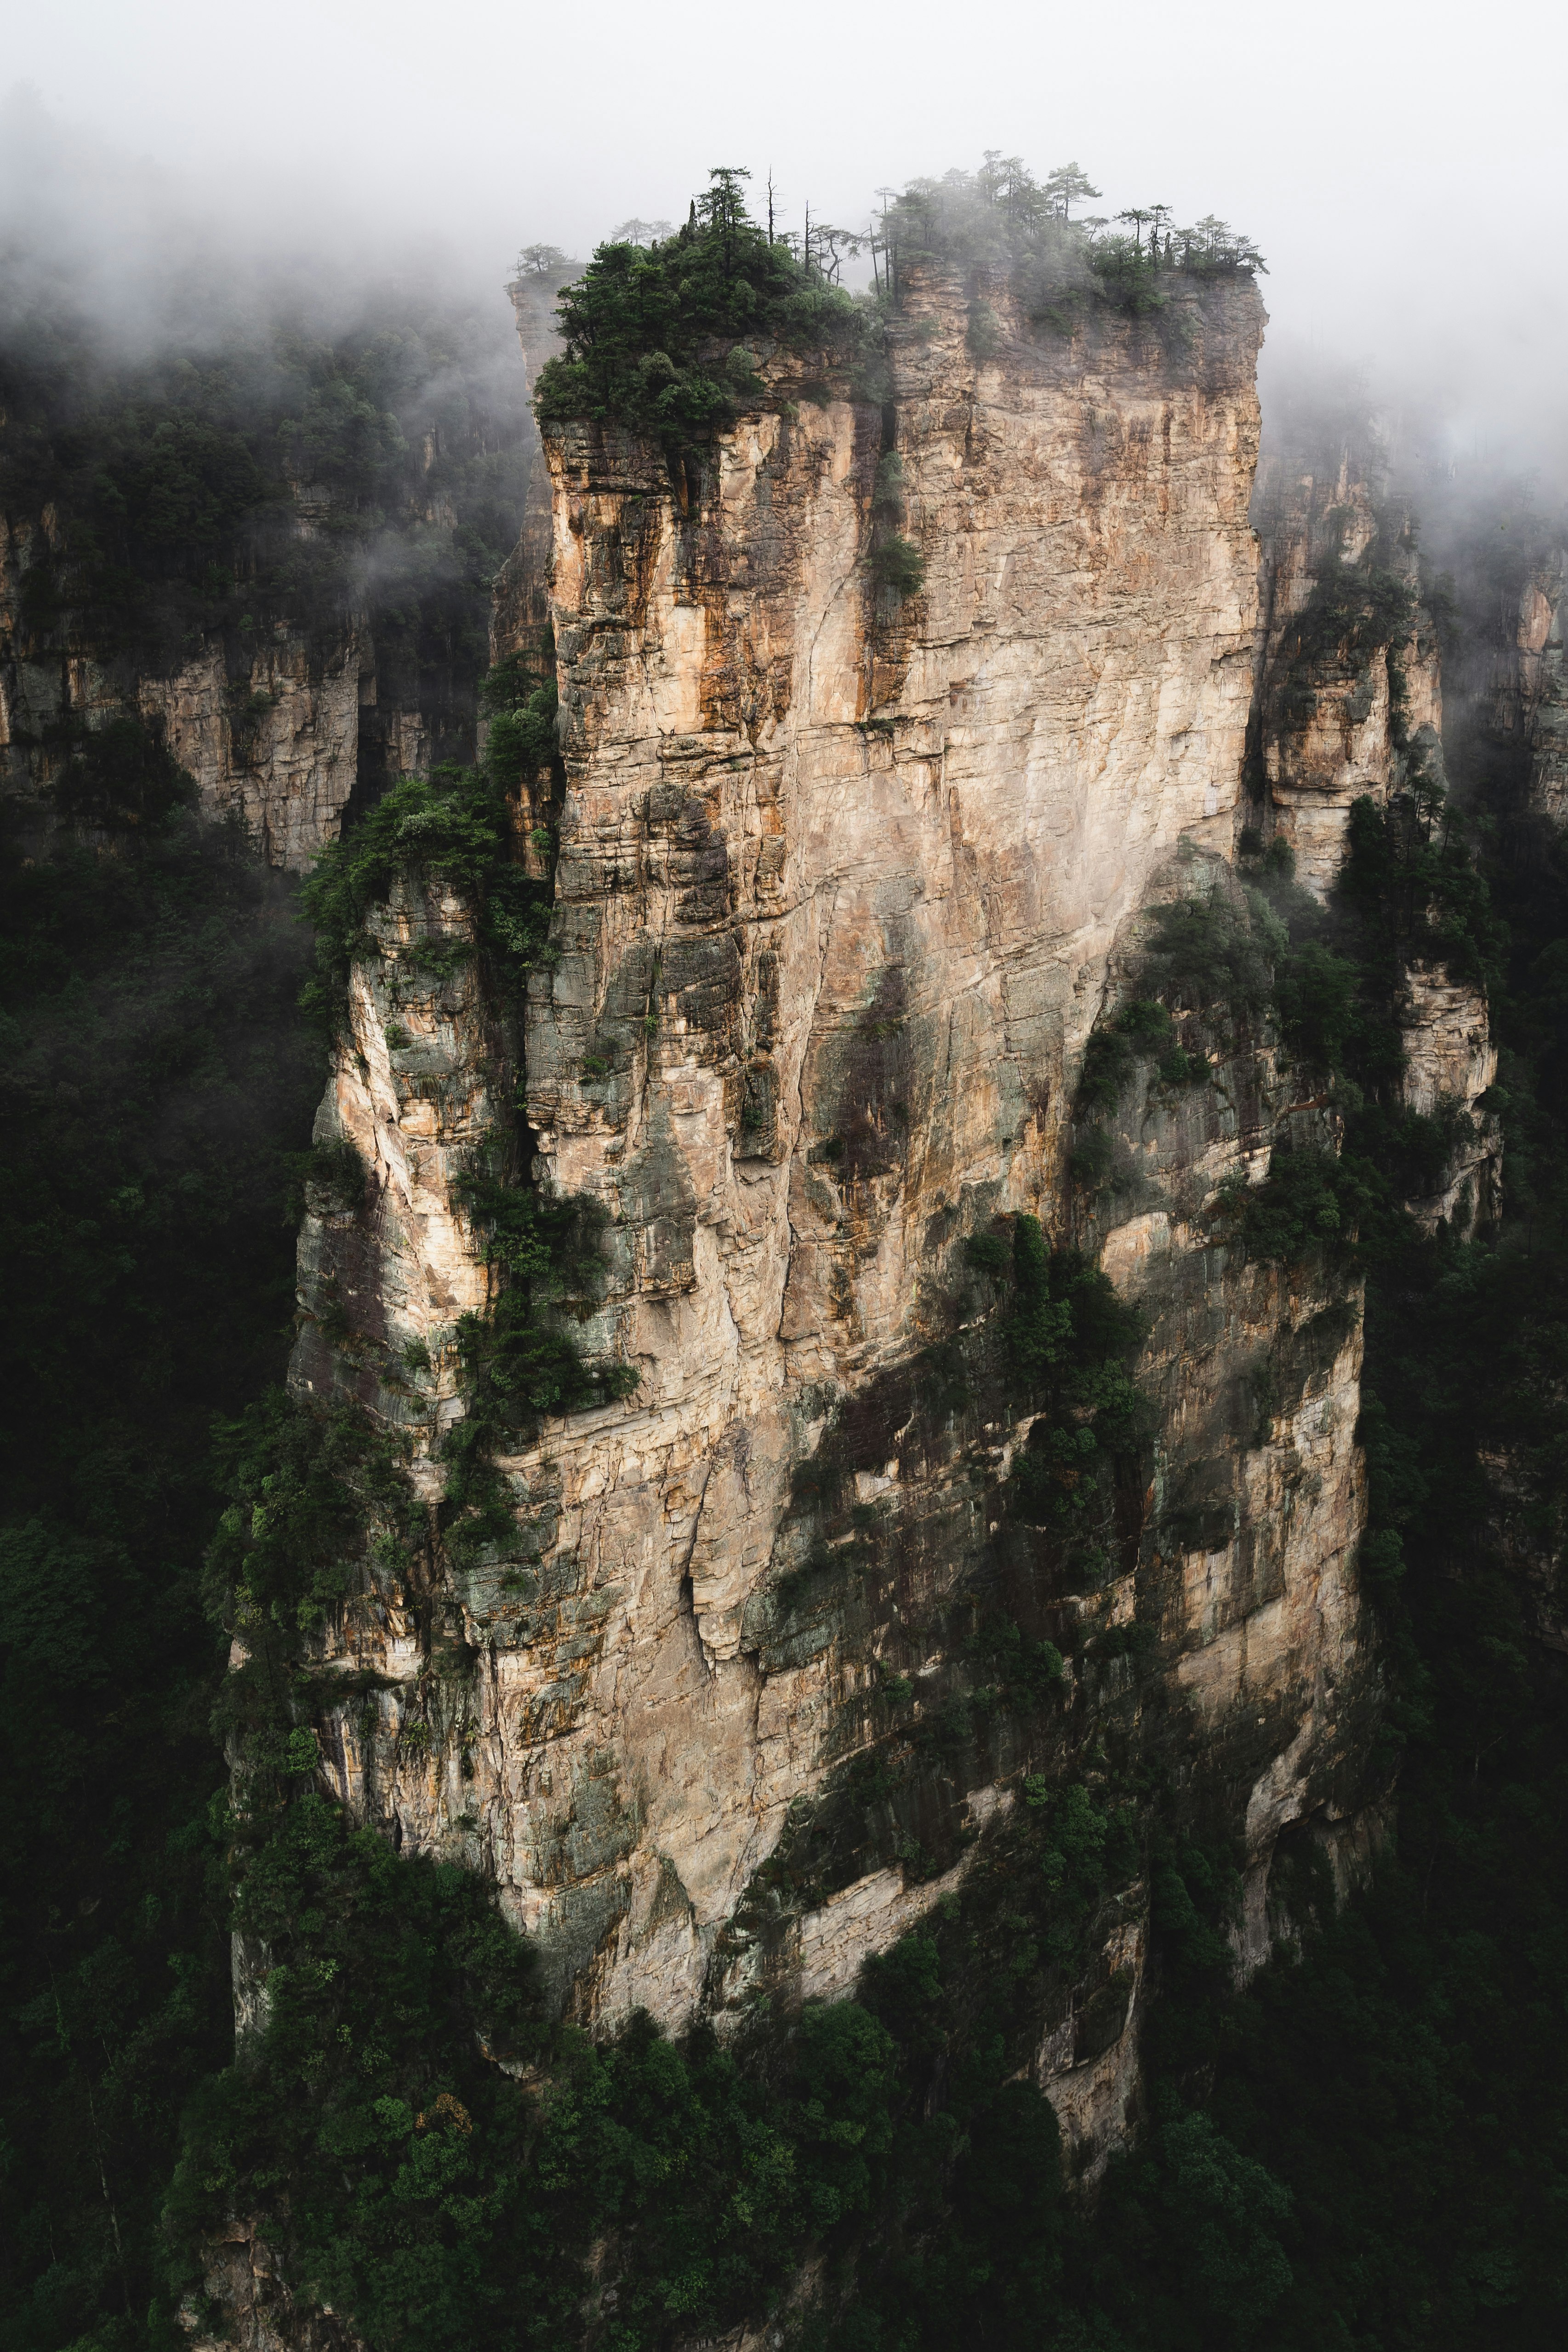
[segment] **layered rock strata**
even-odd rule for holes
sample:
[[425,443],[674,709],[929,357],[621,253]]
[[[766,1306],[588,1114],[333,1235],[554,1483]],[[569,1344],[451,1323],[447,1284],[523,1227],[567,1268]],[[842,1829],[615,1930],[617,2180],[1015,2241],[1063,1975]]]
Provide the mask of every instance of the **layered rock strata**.
[[[537,1182],[609,1212],[605,1296],[583,1339],[641,1375],[632,1399],[556,1424],[501,1465],[517,1503],[517,1538],[458,1573],[432,1555],[427,1591],[368,1592],[329,1640],[383,1676],[379,1721],[322,1720],[337,1791],[402,1842],[482,1858],[576,2015],[724,2016],[768,1987],[830,1994],[1007,1838],[1019,1774],[1095,1774],[1161,1747],[1184,1804],[1240,1834],[1249,1860],[1246,1955],[1267,1945],[1270,1859],[1287,1825],[1354,1821],[1376,1692],[1356,1603],[1358,1318],[1341,1286],[1248,1260],[1233,1189],[1261,1181],[1281,1145],[1333,1144],[1320,1087],[1283,1066],[1266,1026],[1177,1007],[1207,1078],[1173,1091],[1146,1072],[1117,1111],[1118,1189],[1091,1204],[1068,1179],[1074,1088],[1089,1036],[1134,987],[1151,907],[1181,896],[1239,906],[1226,862],[1237,821],[1254,668],[1257,295],[1245,281],[1188,298],[1176,341],[1127,320],[1042,338],[993,286],[991,355],[971,350],[965,287],[930,278],[890,331],[890,398],[858,403],[806,363],[761,351],[771,402],[722,435],[700,480],[613,431],[550,428],[553,616],[566,771],[550,961],[535,971],[520,1037],[486,1013],[478,974],[421,983],[411,947],[465,936],[465,908],[405,891],[355,974],[351,1024],[318,1133],[353,1136],[375,1181],[367,1207],[312,1213],[305,1242],[300,1383],[345,1385],[413,1432],[426,1493],[456,1390],[451,1326],[486,1282],[451,1182],[461,1156],[520,1079]],[[991,1293],[965,1263],[965,1240],[1024,1214],[1091,1248],[1149,1321],[1140,1369],[1158,1426],[1148,1486],[1119,1498],[1113,1539],[1085,1584],[1028,1522],[1008,1473],[1026,1436],[996,1371]],[[1036,2068],[1084,2166],[1099,2162],[1134,2095],[1144,1905],[1131,1885],[1097,1925],[1082,1976],[1042,2021]],[[916,1736],[923,1719],[967,1704],[967,1634],[994,1602],[1070,1654],[1061,1696],[1043,1713],[972,1727],[933,1769]],[[918,594],[879,589],[874,554],[891,504],[925,560]],[[442,1640],[476,1661],[460,1702],[432,1665]],[[856,1759],[887,1763],[874,1802],[854,1796]]]
[[[126,715],[140,718],[195,781],[202,809],[211,816],[238,815],[246,823],[268,864],[298,869],[336,833],[358,774],[362,707],[376,701],[375,662],[367,630],[350,622],[327,653],[307,634],[283,625],[267,631],[237,666],[216,637],[173,671],[139,671],[102,659],[89,637],[73,633],[67,651],[40,647],[27,627],[19,592],[23,576],[47,554],[67,552],[44,525],[0,520],[0,766],[5,790],[23,814],[33,808],[48,822],[48,795],[84,735]],[[398,750],[419,761],[420,733],[417,713],[399,713]]]

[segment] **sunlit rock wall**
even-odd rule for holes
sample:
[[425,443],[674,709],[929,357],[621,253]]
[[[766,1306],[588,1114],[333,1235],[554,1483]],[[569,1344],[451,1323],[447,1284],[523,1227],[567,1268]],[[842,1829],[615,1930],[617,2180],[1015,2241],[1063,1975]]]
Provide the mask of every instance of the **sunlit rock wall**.
[[[1133,987],[1147,907],[1180,895],[1237,896],[1229,872],[1254,674],[1257,296],[1244,282],[1190,299],[1176,339],[1130,320],[1047,337],[988,289],[1001,345],[977,359],[961,285],[931,280],[893,330],[891,398],[876,405],[764,349],[777,404],[737,423],[700,476],[615,433],[552,427],[550,580],[566,768],[552,947],[515,1037],[473,997],[393,977],[408,931],[462,936],[465,910],[399,900],[355,981],[353,1020],[319,1130],[354,1136],[375,1182],[355,1214],[316,1206],[305,1241],[300,1381],[347,1385],[414,1433],[424,1490],[455,1391],[449,1322],[485,1286],[450,1181],[469,1128],[519,1081],[537,1181],[609,1211],[606,1295],[583,1341],[637,1368],[633,1398],[563,1422],[503,1465],[517,1505],[517,1541],[459,1579],[432,1553],[427,1591],[367,1594],[331,1637],[385,1676],[377,1720],[323,1724],[333,1784],[400,1842],[481,1859],[538,1946],[558,1999],[586,2020],[737,2012],[759,1990],[833,1992],[1006,1838],[1019,1778],[1163,1748],[1188,1803],[1246,1843],[1249,1959],[1266,1943],[1269,1865],[1287,1825],[1354,1822],[1377,1685],[1358,1629],[1357,1301],[1245,1259],[1219,1188],[1261,1180],[1280,1142],[1334,1142],[1316,1082],[1283,1066],[1266,1024],[1241,1024],[1180,1100],[1142,1094],[1117,1115],[1135,1181],[1094,1209],[1067,1178],[1072,1094],[1090,1030]],[[1149,1319],[1140,1374],[1156,1408],[1152,1483],[1119,1502],[1115,1553],[1085,1591],[1062,1586],[1006,1480],[1022,1430],[993,1380],[946,1395],[925,1350],[970,1344],[987,1312],[962,1244],[1019,1211],[1092,1250]],[[1078,1983],[1042,2023],[1038,2069],[1082,2168],[1101,2163],[1134,2100],[1145,1905],[1137,1885],[1119,1894]],[[990,1591],[1071,1654],[1061,1701],[1039,1718],[981,1728],[936,1777],[917,1764],[914,1728],[967,1688],[956,1624]],[[924,586],[904,601],[875,583],[873,551],[895,525],[925,556]],[[885,1801],[845,1810],[844,1774],[872,1749],[901,1760]],[[430,1391],[384,1391],[406,1331],[430,1354]],[[435,1669],[444,1643],[473,1662],[462,1691]]]

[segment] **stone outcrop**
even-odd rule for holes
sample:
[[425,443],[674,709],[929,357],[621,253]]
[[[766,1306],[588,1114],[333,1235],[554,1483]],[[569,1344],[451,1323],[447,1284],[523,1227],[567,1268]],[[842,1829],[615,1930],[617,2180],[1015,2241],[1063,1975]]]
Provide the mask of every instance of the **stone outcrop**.
[[298,1262],[303,1320],[292,1376],[307,1393],[350,1395],[391,1424],[408,1420],[440,1429],[459,1412],[451,1334],[462,1314],[483,1311],[490,1298],[489,1276],[455,1194],[455,1181],[497,1126],[498,1060],[494,1021],[479,984],[471,909],[450,891],[399,886],[370,919],[377,959],[361,958],[351,975],[344,1037],[314,1130],[318,1143],[350,1143],[366,1174],[362,1199],[313,1194]]
[[81,734],[125,715],[139,717],[195,781],[201,808],[212,817],[236,815],[246,824],[269,865],[299,871],[338,831],[371,740],[366,716],[381,722],[373,742],[393,773],[423,772],[430,761],[430,728],[418,707],[377,711],[377,665],[370,632],[362,621],[349,619],[324,651],[317,633],[278,625],[234,655],[214,636],[173,671],[141,670],[100,660],[88,643],[61,658],[34,658],[18,620],[14,583],[31,559],[26,531],[11,532],[0,563],[0,749],[7,793],[23,807],[42,808]]
[[1499,732],[1523,729],[1531,749],[1528,803],[1532,812],[1558,823],[1568,821],[1568,669],[1564,666],[1562,606],[1563,560],[1561,555],[1554,563],[1541,567],[1527,582],[1521,593],[1517,631],[1519,687],[1516,696],[1500,697],[1492,722]]
[[282,630],[237,680],[230,680],[222,646],[214,644],[171,677],[142,677],[136,683],[136,705],[196,782],[202,807],[212,815],[237,814],[252,832],[269,864],[301,870],[326,841],[335,838],[357,775],[361,696],[374,697],[374,665],[364,632],[352,626],[327,660],[313,657],[302,636]]
[[1458,980],[1441,964],[1413,962],[1406,969],[1402,1031],[1406,1063],[1400,1083],[1401,1100],[1408,1110],[1446,1122],[1451,1129],[1451,1150],[1443,1181],[1435,1192],[1406,1204],[1428,1232],[1442,1220],[1464,1238],[1496,1218],[1501,1202],[1501,1133],[1496,1115],[1479,1106],[1498,1075],[1498,1050],[1491,1039],[1485,995],[1472,981]]
[[[298,871],[338,833],[351,794],[367,803],[401,775],[427,773],[434,760],[473,754],[471,692],[455,708],[449,678],[411,661],[395,630],[378,638],[366,611],[275,616],[226,632],[205,630],[181,660],[106,652],[95,636],[91,616],[67,612],[44,638],[29,626],[22,582],[47,557],[70,580],[71,548],[51,508],[40,518],[0,517],[0,786],[21,818],[47,833],[54,822],[50,793],[86,737],[115,719],[136,718],[192,777],[204,814],[242,819],[270,866]],[[326,507],[303,488],[297,495],[296,528],[301,540],[319,534]],[[453,518],[434,506],[414,518],[416,528],[450,533]]]
[[[1438,633],[1419,600],[1422,582],[1412,532],[1386,489],[1386,468],[1373,433],[1302,431],[1298,424],[1261,457],[1252,510],[1261,553],[1254,730],[1249,751],[1249,819],[1260,835],[1290,844],[1297,879],[1321,900],[1328,898],[1344,856],[1350,806],[1364,795],[1381,807],[1419,781],[1447,791]],[[1406,1205],[1429,1232],[1443,1221],[1466,1237],[1496,1216],[1501,1197],[1500,1133],[1495,1118],[1476,1107],[1497,1074],[1484,992],[1437,963],[1414,961],[1404,973],[1398,1014],[1407,1065],[1396,1091],[1403,1107],[1446,1126],[1451,1149],[1439,1183]],[[1341,641],[1307,656],[1299,625],[1323,581],[1373,561],[1416,598],[1412,634],[1359,653]],[[1492,729],[1543,727],[1541,775],[1550,769],[1552,605],[1543,574],[1532,577],[1521,601],[1518,657],[1491,688]]]
[[[1249,526],[1260,306],[1245,280],[1190,297],[1176,343],[1129,320],[1042,337],[992,288],[988,357],[971,350],[964,287],[932,278],[891,330],[889,400],[858,402],[806,362],[760,352],[773,400],[724,434],[700,481],[616,432],[552,427],[549,580],[566,759],[551,959],[535,971],[520,1037],[486,1012],[473,962],[434,979],[411,950],[465,937],[464,907],[403,894],[355,975],[350,1023],[318,1135],[352,1137],[372,1178],[364,1205],[315,1203],[305,1239],[300,1383],[345,1386],[415,1435],[418,1479],[434,1498],[440,1430],[457,1410],[451,1325],[487,1283],[451,1182],[463,1156],[520,1079],[538,1183],[608,1212],[605,1293],[582,1340],[638,1370],[633,1397],[555,1423],[500,1465],[517,1504],[517,1537],[458,1572],[431,1555],[428,1591],[368,1593],[329,1641],[382,1675],[379,1719],[323,1717],[330,1783],[402,1843],[482,1860],[579,2018],[727,2016],[768,1986],[827,1994],[1007,1842],[1019,1775],[1093,1773],[1092,1756],[1164,1753],[1186,1803],[1218,1810],[1247,1843],[1247,1958],[1266,1947],[1270,1857],[1288,1825],[1352,1834],[1378,1688],[1356,1602],[1358,1302],[1329,1276],[1288,1277],[1239,1245],[1237,1200],[1283,1149],[1333,1145],[1321,1087],[1284,1065],[1262,1018],[1182,1019],[1207,1077],[1173,1091],[1146,1069],[1114,1118],[1121,1172],[1094,1203],[1069,1178],[1074,1090],[1089,1035],[1134,987],[1152,906],[1185,896],[1241,908],[1229,871],[1253,686],[1258,553]],[[1148,1322],[1139,1370],[1158,1425],[1149,1487],[1119,1502],[1114,1542],[1086,1581],[1070,1580],[1007,1477],[1025,1438],[987,1365],[987,1291],[963,1245],[1023,1213],[1092,1250]],[[1139,1887],[1118,1894],[1035,2061],[1082,2168],[1099,2165],[1134,2101],[1145,1915]],[[1069,1654],[1061,1696],[1043,1714],[970,1732],[937,1772],[913,1735],[970,1687],[962,1641],[988,1592]],[[891,510],[925,560],[918,593],[880,588],[873,556]],[[877,1755],[889,1790],[868,1807],[852,1790],[855,1759]],[[477,1662],[461,1688],[435,1670],[442,1643]]]
[[236,2220],[208,2247],[204,2285],[205,2303],[223,2313],[221,2332],[212,2333],[199,2298],[189,2295],[180,2307],[176,2317],[192,2352],[219,2352],[219,2347],[239,2347],[239,2352],[277,2352],[285,2345],[293,2352],[360,2352],[361,2342],[331,2310],[296,2300],[279,2270],[275,2254],[254,2220]]
[[1340,437],[1296,446],[1288,436],[1285,446],[1264,453],[1252,509],[1260,547],[1260,613],[1256,651],[1258,688],[1250,783],[1262,803],[1264,832],[1291,845],[1298,879],[1320,898],[1326,897],[1343,859],[1350,806],[1362,795],[1382,803],[1403,783],[1414,754],[1441,777],[1441,685],[1437,635],[1419,610],[1415,640],[1397,648],[1383,643],[1357,656],[1337,645],[1312,659],[1302,655],[1301,624],[1320,587],[1338,565],[1354,568],[1373,558],[1413,591],[1419,591],[1418,565],[1409,531],[1397,526],[1380,494],[1375,453]]

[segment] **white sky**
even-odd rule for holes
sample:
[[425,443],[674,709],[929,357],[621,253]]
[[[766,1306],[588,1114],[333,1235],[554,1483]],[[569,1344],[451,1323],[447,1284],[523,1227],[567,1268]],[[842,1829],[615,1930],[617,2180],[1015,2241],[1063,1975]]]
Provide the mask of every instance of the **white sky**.
[[[1268,257],[1273,356],[1307,342],[1449,410],[1467,436],[1518,435],[1551,473],[1568,469],[1568,228],[1563,199],[1568,126],[1568,11],[1560,0],[1496,0],[1487,8],[1399,0],[1298,0],[1289,8],[1225,0],[1019,5],[1019,0],[806,0],[768,10],[622,0],[541,7],[530,0],[271,0],[262,8],[196,0],[54,0],[8,12],[0,67],[64,125],[83,233],[112,245],[173,205],[259,240],[335,256],[409,237],[451,244],[456,266],[496,283],[521,241],[544,238],[580,253],[627,213],[677,217],[716,162],[774,170],[797,226],[800,204],[849,226],[866,219],[876,185],[977,161],[985,147],[1019,153],[1039,171],[1076,157],[1105,192],[1102,210],[1159,200],[1184,219],[1216,211],[1252,236]],[[0,212],[26,210],[37,166],[14,108],[0,115]],[[124,158],[153,167],[128,184]]]

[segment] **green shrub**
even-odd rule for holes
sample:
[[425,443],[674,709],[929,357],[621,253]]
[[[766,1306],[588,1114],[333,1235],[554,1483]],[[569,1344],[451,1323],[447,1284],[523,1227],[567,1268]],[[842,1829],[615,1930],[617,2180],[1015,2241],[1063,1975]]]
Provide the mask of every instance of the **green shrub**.
[[399,1541],[413,1525],[413,1496],[395,1444],[356,1408],[342,1406],[320,1414],[278,1389],[215,1429],[214,1458],[218,1478],[230,1498],[207,1556],[205,1591],[214,1619],[246,1629],[268,1627],[290,1639],[318,1623],[356,1588],[366,1574],[375,1528]]
[[1358,962],[1310,938],[1282,956],[1276,970],[1275,994],[1281,1030],[1295,1054],[1333,1073],[1344,1067],[1347,1049],[1364,1025],[1359,1002],[1363,976]]
[[608,1215],[601,1203],[584,1196],[558,1202],[543,1199],[530,1186],[500,1181],[481,1165],[459,1176],[455,1190],[480,1234],[481,1254],[500,1274],[500,1290],[486,1316],[462,1316],[455,1330],[465,1384],[465,1412],[443,1441],[446,1478],[442,1517],[448,1542],[461,1552],[503,1538],[515,1527],[515,1510],[491,1457],[535,1432],[545,1415],[583,1410],[632,1394],[640,1380],[635,1368],[619,1360],[586,1360],[567,1327],[571,1313],[590,1307],[601,1295],[605,1272],[601,1244]]
[[1271,979],[1269,959],[1246,916],[1223,897],[1183,898],[1155,909],[1154,935],[1144,954],[1143,975],[1163,999],[1197,1010],[1221,1009],[1239,1018],[1254,1017],[1270,1003]]
[[1111,1135],[1103,1129],[1092,1129],[1076,1142],[1069,1158],[1069,1172],[1072,1181],[1092,1196],[1109,1188],[1115,1174],[1116,1160],[1114,1145]]
[[965,1243],[965,1259],[967,1265],[995,1278],[1000,1278],[1008,1272],[1011,1260],[1007,1244],[998,1237],[993,1234],[970,1235]]
[[[511,856],[511,818],[503,790],[487,772],[442,766],[429,778],[406,778],[372,808],[361,822],[320,852],[300,894],[316,931],[316,953],[321,975],[304,1000],[328,1024],[340,1020],[350,971],[355,960],[371,950],[366,923],[373,908],[384,904],[399,878],[440,877],[472,903],[491,979],[503,997],[518,990],[530,965],[549,959],[550,885],[529,877]],[[409,960],[446,978],[472,954],[469,940],[419,940]]]
[[902,457],[894,451],[887,451],[879,459],[873,497],[873,512],[879,518],[895,522],[902,520],[904,508],[905,474]]
[[1141,1318],[1120,1302],[1108,1278],[1074,1251],[1049,1252],[1038,1220],[1021,1214],[1014,1220],[1013,1292],[999,1330],[1015,1395],[1044,1406],[1015,1463],[1012,1480],[1031,1517],[1069,1528],[1100,1507],[1116,1461],[1141,1441],[1145,1410],[1125,1367],[1144,1336]]
[[920,594],[925,577],[925,559],[917,546],[903,535],[894,533],[883,540],[874,548],[872,558],[872,574],[878,587],[902,601]]
[[321,849],[301,889],[305,909],[316,929],[319,959],[334,980],[343,981],[365,938],[366,919],[373,908],[384,904],[396,880],[411,871],[440,875],[458,889],[479,894],[500,859],[506,827],[505,807],[488,783],[469,771],[443,767],[430,778],[406,777],[352,828]]
[[[1256,925],[1222,898],[1188,898],[1155,908],[1153,936],[1140,961],[1138,978],[1143,993],[1123,1003],[1109,1022],[1096,1025],[1088,1041],[1074,1104],[1076,1118],[1114,1110],[1140,1062],[1154,1060],[1161,1084],[1176,1087],[1203,1082],[1208,1076],[1207,1060],[1180,1045],[1167,1000],[1196,1013],[1222,1011],[1237,1018],[1254,1018],[1268,1003],[1270,975],[1266,942]],[[1110,1134],[1093,1129],[1079,1139],[1069,1163],[1073,1181],[1092,1193],[1110,1183],[1116,1160]]]
[[1258,1186],[1238,1181],[1222,1189],[1216,1206],[1221,1218],[1234,1222],[1244,1247],[1252,1257],[1291,1267],[1321,1254],[1333,1262],[1346,1262],[1354,1253],[1358,1218],[1372,1202],[1364,1181],[1354,1169],[1322,1150],[1283,1151],[1276,1149],[1268,1177]]
[[[945,2042],[940,2022],[961,2021],[942,1945],[928,1932],[906,1938],[868,1967],[864,2002],[810,2003],[723,2045],[704,2027],[677,2045],[640,2017],[601,2042],[543,2024],[529,1955],[478,1875],[424,1858],[404,1859],[308,1788],[302,1769],[281,1811],[240,1817],[235,1923],[269,1956],[264,2029],[192,2105],[166,2218],[177,2290],[193,2278],[199,2243],[236,2209],[261,2216],[305,2306],[328,2300],[374,2348],[470,2344],[562,2352],[580,2339],[591,2269],[612,2292],[622,2352],[652,2352],[695,2326],[709,2334],[775,2302],[813,2247],[839,2260],[895,2211],[922,2213],[920,2236],[956,2234],[967,2258],[929,2315],[936,2332],[962,2306],[1036,2327],[1057,2305],[1061,2185],[1054,2118],[1032,2084],[1003,2080],[1004,2054],[982,2033],[946,2094],[968,2128],[926,2108],[925,2087]],[[1122,1821],[1071,1790],[1029,1826],[1030,1892],[1055,1952],[1074,1962],[1102,1888],[1130,1865]],[[872,2268],[865,2281],[872,2307],[896,2286]],[[1015,2247],[1013,2232],[1039,2226],[1044,2241]],[[528,2091],[495,2061],[533,2074]]]
[[300,1222],[314,1194],[317,1205],[329,1213],[354,1213],[362,1206],[370,1176],[362,1158],[350,1138],[343,1137],[312,1146],[309,1151],[289,1157],[290,1184],[287,1214],[291,1223]]
[[497,712],[491,720],[486,749],[486,771],[497,784],[506,788],[515,785],[519,776],[535,773],[549,766],[557,753],[556,719],[559,698],[553,680],[535,688],[520,707]]
[[[184,2145],[165,2213],[181,2284],[200,2242],[241,2200],[247,2212],[266,2211],[287,2183],[287,2206],[272,2223],[276,2242],[307,2302],[327,2301],[351,2314],[372,2344],[465,2341],[486,2307],[486,2253],[498,2223],[516,2215],[530,2118],[518,2092],[478,2048],[512,2060],[531,2056],[542,2039],[528,1949],[499,1916],[493,1887],[466,1868],[399,1856],[373,1829],[352,1830],[335,1804],[306,1791],[247,1849],[235,1899],[235,1926],[268,1950],[266,2030],[232,2067],[204,2084],[185,2117]],[[576,2283],[569,2256],[551,2281],[533,2281],[541,2311],[560,2315]]]
[[992,357],[1002,348],[1004,340],[999,320],[993,306],[982,300],[977,300],[970,306],[966,338],[968,349],[977,359],[984,361]]
[[1316,709],[1315,685],[1368,677],[1375,656],[1388,649],[1391,694],[1398,667],[1392,649],[1407,642],[1415,623],[1416,593],[1401,577],[1369,562],[1354,565],[1331,561],[1319,572],[1307,604],[1287,629],[1277,664],[1279,709],[1286,727],[1305,727]]
[[1175,1028],[1166,1005],[1151,998],[1137,998],[1123,1005],[1107,1026],[1097,1026],[1090,1037],[1080,1078],[1076,1106],[1079,1110],[1113,1109],[1140,1057],[1168,1057],[1175,1045]]
[[1338,896],[1348,911],[1365,927],[1373,950],[1386,964],[1395,955],[1445,962],[1455,976],[1494,989],[1501,979],[1508,936],[1492,909],[1489,883],[1477,868],[1465,825],[1444,794],[1422,772],[1415,779],[1416,789],[1396,796],[1383,808],[1366,795],[1353,803],[1349,817],[1347,855],[1338,883]]

